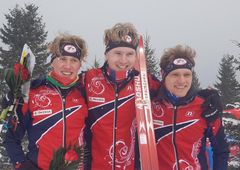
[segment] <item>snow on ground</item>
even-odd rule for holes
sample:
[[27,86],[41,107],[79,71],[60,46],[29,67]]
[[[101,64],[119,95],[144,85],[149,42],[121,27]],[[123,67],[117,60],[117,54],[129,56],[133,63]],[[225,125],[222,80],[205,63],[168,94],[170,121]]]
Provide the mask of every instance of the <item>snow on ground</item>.
[[231,118],[223,118],[223,123],[230,122],[232,122],[233,125],[239,125],[240,124],[240,120],[235,119]]

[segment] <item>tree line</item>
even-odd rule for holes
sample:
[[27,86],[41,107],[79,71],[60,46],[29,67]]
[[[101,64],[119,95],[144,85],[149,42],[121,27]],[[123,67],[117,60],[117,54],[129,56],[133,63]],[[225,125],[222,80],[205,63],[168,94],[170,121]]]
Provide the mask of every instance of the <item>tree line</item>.
[[[13,67],[13,64],[19,61],[21,52],[24,44],[27,43],[30,47],[36,57],[36,65],[33,74],[33,78],[45,73],[48,71],[49,65],[46,61],[48,56],[47,51],[47,47],[48,43],[46,41],[48,33],[45,29],[45,24],[42,17],[38,11],[38,5],[30,4],[23,7],[16,5],[14,8],[9,10],[9,13],[5,14],[6,23],[0,26],[0,38],[5,47],[0,47],[0,96],[2,96],[9,90],[4,80],[4,70]],[[228,54],[223,56],[220,63],[218,72],[217,81],[214,86],[219,92],[223,102],[223,107],[230,103],[239,102],[240,100],[240,84],[236,74],[236,73],[240,71],[240,56],[236,57],[232,55]],[[157,78],[161,79],[158,60],[156,60],[155,51],[151,46],[150,39],[151,41],[150,35],[145,35],[144,38],[145,52],[147,60],[148,72],[154,74]],[[193,85],[195,89],[202,89],[196,72],[193,72]],[[95,60],[93,64],[92,63],[93,67],[99,67],[101,66],[99,62],[95,56]],[[237,41],[233,41],[233,45],[240,49],[240,43]]]
[[[46,62],[47,57],[47,44],[46,40],[48,32],[45,29],[45,24],[42,17],[38,11],[38,5],[30,4],[20,8],[17,4],[13,9],[9,9],[9,13],[5,14],[6,22],[0,29],[0,38],[4,45],[5,44],[7,48],[0,47],[0,95],[2,96],[8,89],[4,81],[4,70],[11,67],[18,61],[24,44],[27,43],[30,47],[36,56],[36,65],[34,69],[33,77],[36,77],[47,72],[49,66]],[[220,64],[218,72],[217,81],[214,86],[219,92],[221,96],[224,105],[238,101],[240,101],[240,85],[238,80],[237,82],[237,77],[236,72],[240,70],[240,57],[236,57],[232,55],[228,54],[223,56]],[[155,49],[152,49],[150,42],[150,36],[146,34],[144,38],[145,52],[147,60],[148,72],[153,74],[160,78],[159,62],[156,59],[155,53]],[[193,80],[193,84],[194,88],[199,89],[201,88],[197,74],[194,71]],[[96,57],[92,67],[98,67],[101,65],[97,62]],[[240,43],[237,41],[233,41],[233,44],[240,48]]]

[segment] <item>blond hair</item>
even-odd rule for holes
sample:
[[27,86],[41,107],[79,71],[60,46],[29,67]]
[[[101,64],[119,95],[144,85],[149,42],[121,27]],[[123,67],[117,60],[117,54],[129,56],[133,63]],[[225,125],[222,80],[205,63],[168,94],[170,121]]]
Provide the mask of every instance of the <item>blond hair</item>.
[[48,49],[49,53],[50,53],[55,57],[61,56],[60,49],[60,44],[65,43],[71,43],[78,47],[81,52],[80,55],[80,61],[84,61],[87,55],[87,46],[85,40],[84,40],[79,36],[68,34],[66,33],[62,33],[64,34],[59,34],[59,36],[58,36],[48,45]]
[[112,27],[113,28],[107,29],[105,30],[104,35],[104,43],[106,46],[110,43],[108,42],[118,42],[125,41],[125,38],[126,36],[130,36],[132,40],[131,39],[131,43],[132,45],[137,47],[139,42],[139,37],[136,29],[133,24],[129,23],[117,23],[117,24]]

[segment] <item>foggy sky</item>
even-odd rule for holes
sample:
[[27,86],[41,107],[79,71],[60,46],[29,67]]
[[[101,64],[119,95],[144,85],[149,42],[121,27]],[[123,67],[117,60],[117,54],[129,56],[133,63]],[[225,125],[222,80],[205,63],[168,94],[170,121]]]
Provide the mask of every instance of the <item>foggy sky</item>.
[[[148,34],[151,38],[150,42],[153,49],[155,49],[155,55],[159,61],[160,56],[165,48],[173,47],[178,44],[185,44],[190,46],[197,51],[196,65],[195,69],[202,87],[206,87],[215,83],[220,61],[223,55],[229,54],[239,56],[240,54],[240,48],[236,47],[230,40],[240,41],[240,0],[123,0],[119,1],[111,0],[69,0],[65,1],[55,0],[0,0],[0,28],[6,21],[4,15],[8,13],[9,9],[13,9],[17,3],[22,7],[24,3],[32,2],[39,7],[39,14],[43,16],[43,20],[46,24],[46,31],[48,31],[47,41],[51,41],[58,33],[67,32],[73,34],[77,34],[81,36],[87,41],[89,50],[88,62],[84,64],[89,67],[93,62],[95,55],[98,60],[104,61],[104,55],[103,34],[104,30],[111,27],[118,22],[130,22],[134,24],[139,32],[143,34]],[[2,41],[0,44],[2,47]]]

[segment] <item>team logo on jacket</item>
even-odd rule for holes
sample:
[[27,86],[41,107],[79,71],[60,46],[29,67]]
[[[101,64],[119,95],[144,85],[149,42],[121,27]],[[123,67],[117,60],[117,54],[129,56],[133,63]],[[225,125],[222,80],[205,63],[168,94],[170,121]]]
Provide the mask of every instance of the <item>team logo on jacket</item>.
[[164,111],[162,107],[158,101],[154,101],[153,103],[152,101],[153,115],[155,118],[159,118],[164,116]]
[[187,111],[185,114],[186,117],[193,117],[194,116],[194,112],[192,111]]
[[[128,144],[123,140],[117,140],[116,143],[116,159],[115,157],[116,166],[120,168],[121,169],[127,169],[127,166],[130,166],[134,159],[134,154],[135,140],[136,124],[136,120],[133,120],[132,125],[130,129],[131,135],[131,142],[132,143]],[[110,165],[112,164],[113,156],[113,145],[111,145],[107,158]],[[108,159],[109,158],[111,159]]]
[[89,91],[95,93],[93,94],[98,94],[98,95],[103,93],[105,90],[105,88],[101,81],[102,79],[103,81],[104,77],[96,77],[95,79],[94,77],[88,85]]
[[35,94],[33,97],[32,104],[36,107],[41,108],[45,108],[51,105],[52,102],[50,98],[49,99],[49,95],[57,95],[59,94],[55,92],[57,91],[46,89],[42,89],[44,90],[40,90],[39,93]]

